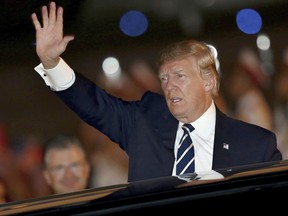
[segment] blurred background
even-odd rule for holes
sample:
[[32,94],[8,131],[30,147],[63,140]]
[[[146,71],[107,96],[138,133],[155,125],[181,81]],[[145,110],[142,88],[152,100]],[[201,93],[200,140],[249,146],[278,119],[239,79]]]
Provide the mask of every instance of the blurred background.
[[[124,99],[138,100],[146,90],[161,92],[157,79],[157,53],[166,45],[179,40],[193,38],[207,42],[217,50],[218,70],[221,76],[221,93],[217,101],[220,108],[227,114],[272,130],[277,134],[278,144],[286,160],[287,155],[288,81],[288,0],[282,0],[107,0],[103,1],[95,0],[57,0],[56,3],[64,7],[64,34],[75,34],[75,40],[71,42],[62,57],[73,68],[94,81],[109,92]],[[127,158],[115,145],[97,131],[84,123],[51,92],[34,69],[39,63],[35,50],[35,31],[29,16],[35,11],[40,17],[40,7],[50,1],[32,0],[1,0],[0,15],[0,116],[0,178],[10,179],[22,170],[26,177],[29,169],[38,170],[41,163],[41,144],[50,137],[60,133],[73,134],[79,136],[91,154],[91,161],[98,163],[96,158],[105,151],[109,157],[117,155],[123,165],[120,181],[108,184],[124,182],[127,169]],[[41,177],[33,182],[28,176],[29,194],[20,185],[18,189],[9,187],[9,191],[17,192],[10,200],[16,200],[47,195],[48,191],[43,189],[40,193]],[[102,186],[109,183],[104,177],[100,182],[100,177],[95,180],[94,186]],[[35,192],[32,193],[31,185],[35,186]],[[31,159],[29,164],[27,158]]]

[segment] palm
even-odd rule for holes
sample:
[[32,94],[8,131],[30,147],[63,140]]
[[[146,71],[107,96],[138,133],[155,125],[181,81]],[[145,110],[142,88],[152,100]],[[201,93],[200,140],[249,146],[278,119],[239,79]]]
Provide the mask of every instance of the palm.
[[62,29],[57,26],[53,25],[54,26],[49,26],[46,28],[44,28],[37,30],[36,35],[36,51],[39,57],[44,57],[52,59],[56,58],[62,54],[65,50],[66,46],[61,45],[63,40],[63,34]]

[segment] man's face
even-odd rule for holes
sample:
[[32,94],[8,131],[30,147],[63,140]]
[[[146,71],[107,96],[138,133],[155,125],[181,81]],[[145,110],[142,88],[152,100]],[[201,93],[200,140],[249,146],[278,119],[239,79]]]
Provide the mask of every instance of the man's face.
[[46,161],[48,162],[46,171],[44,169],[44,176],[47,182],[51,187],[55,193],[63,193],[76,191],[85,189],[88,183],[90,168],[88,163],[85,159],[83,151],[76,146],[72,146],[66,149],[52,149],[48,152]]
[[159,77],[161,82],[161,86],[168,106],[170,111],[179,121],[187,123],[195,121],[198,118],[206,111],[211,104],[211,85],[209,89],[206,84],[209,84],[209,80],[203,80],[201,76],[200,77],[200,72],[194,57],[188,57],[181,60],[171,61],[164,64],[160,67],[159,72]]

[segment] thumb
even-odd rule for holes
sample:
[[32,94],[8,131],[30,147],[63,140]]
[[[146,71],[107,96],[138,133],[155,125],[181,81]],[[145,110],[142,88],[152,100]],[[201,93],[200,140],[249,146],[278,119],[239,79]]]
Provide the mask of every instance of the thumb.
[[74,40],[74,35],[66,35],[68,36],[64,36],[62,42],[61,43],[62,47],[65,47],[66,48],[69,42],[73,40]]

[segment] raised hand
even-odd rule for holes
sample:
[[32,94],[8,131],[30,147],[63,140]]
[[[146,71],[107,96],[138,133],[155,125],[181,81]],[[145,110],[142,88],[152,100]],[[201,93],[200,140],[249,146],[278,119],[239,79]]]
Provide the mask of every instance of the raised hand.
[[62,7],[56,8],[56,3],[52,1],[49,5],[49,13],[47,6],[42,6],[41,10],[42,14],[42,27],[35,13],[31,14],[32,21],[36,31],[36,51],[38,56],[44,67],[44,68],[49,69],[55,67],[58,63],[60,59],[60,55],[65,51],[67,46],[70,41],[74,39],[74,36],[72,35],[63,36],[63,13],[64,11]]

